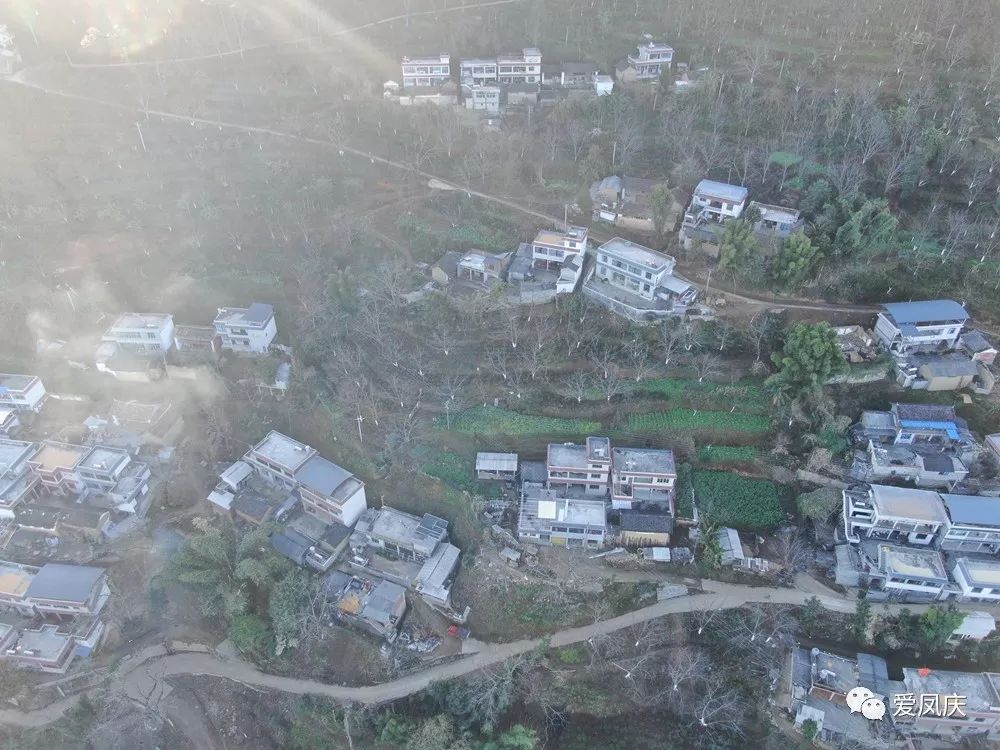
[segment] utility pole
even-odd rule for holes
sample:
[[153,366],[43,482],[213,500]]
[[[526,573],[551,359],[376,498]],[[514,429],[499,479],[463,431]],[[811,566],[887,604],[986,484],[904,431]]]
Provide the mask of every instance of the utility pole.
[[140,140],[144,153],[148,153],[144,139],[139,122],[135,122],[135,126],[138,132]]
[[363,443],[363,436],[361,426],[361,424],[364,420],[363,415],[359,414],[356,419],[359,435],[359,441]]

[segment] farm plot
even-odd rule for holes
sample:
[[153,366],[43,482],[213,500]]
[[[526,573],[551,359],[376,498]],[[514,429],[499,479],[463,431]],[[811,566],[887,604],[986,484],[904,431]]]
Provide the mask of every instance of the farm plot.
[[628,421],[628,430],[634,431],[703,430],[711,430],[734,433],[767,433],[770,429],[770,421],[766,416],[734,412],[711,411],[678,408],[665,411],[630,415]]
[[747,478],[734,473],[717,471],[696,471],[693,475],[693,487],[700,513],[711,523],[749,531],[768,531],[780,525],[785,519],[777,484],[766,480]]
[[[451,430],[469,434],[506,435],[531,435],[555,433],[585,435],[600,432],[602,428],[600,421],[581,419],[561,418],[524,414],[498,407],[474,407],[451,417]],[[438,428],[445,427],[445,420],[439,417],[436,421]]]

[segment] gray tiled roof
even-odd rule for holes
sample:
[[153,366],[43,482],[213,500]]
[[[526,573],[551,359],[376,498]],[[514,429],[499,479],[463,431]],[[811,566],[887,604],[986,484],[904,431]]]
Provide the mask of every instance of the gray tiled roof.
[[967,320],[969,316],[964,307],[954,300],[928,300],[899,303],[887,303],[882,306],[897,323],[918,323],[935,321],[958,320]]
[[47,563],[40,568],[26,591],[26,598],[79,602],[84,602],[89,598],[94,587],[106,574],[103,568],[88,566]]

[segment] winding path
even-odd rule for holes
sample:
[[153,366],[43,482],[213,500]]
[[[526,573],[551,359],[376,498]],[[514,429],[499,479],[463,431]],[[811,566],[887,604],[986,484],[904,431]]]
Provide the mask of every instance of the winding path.
[[[249,686],[296,694],[316,694],[343,702],[376,705],[394,701],[424,690],[432,683],[460,677],[532,650],[543,643],[541,638],[502,643],[485,643],[471,639],[463,644],[463,659],[441,664],[377,685],[352,687],[330,684],[314,680],[285,677],[264,673],[241,659],[220,655],[198,643],[179,653],[168,653],[163,646],[150,647],[124,660],[113,674],[111,687],[125,697],[142,705],[155,705],[169,690],[166,679],[172,676],[195,675],[223,678]],[[646,621],[677,613],[731,609],[752,603],[799,605],[815,594],[823,607],[831,611],[849,613],[854,611],[855,601],[828,589],[814,579],[800,578],[795,589],[755,587],[704,580],[705,592],[667,600],[604,621],[559,631],[548,637],[549,646],[557,647],[584,642],[596,636],[609,634]],[[0,723],[25,728],[40,727],[57,720],[76,704],[79,696],[72,696],[35,711],[0,710]],[[872,610],[877,614],[894,614],[905,608],[918,614],[930,605],[875,605]],[[976,604],[975,609],[996,610],[988,605]]]

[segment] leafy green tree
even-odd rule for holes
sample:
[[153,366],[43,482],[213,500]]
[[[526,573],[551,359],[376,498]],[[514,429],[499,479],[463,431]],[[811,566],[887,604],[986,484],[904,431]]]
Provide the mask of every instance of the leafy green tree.
[[291,564],[274,551],[264,529],[257,528],[245,533],[237,530],[233,524],[228,523],[220,528],[210,528],[188,538],[170,562],[167,576],[195,593],[203,614],[229,618],[250,612],[263,612],[266,607],[267,597],[274,583],[291,569]]
[[415,728],[413,722],[405,718],[397,716],[391,716],[381,729],[379,736],[379,741],[383,744],[389,745],[393,747],[404,747]]
[[816,523],[826,523],[837,509],[841,507],[842,498],[840,491],[829,487],[822,487],[812,491],[801,494],[795,499],[799,515]]
[[578,171],[581,179],[588,185],[606,175],[609,168],[604,154],[600,145],[595,143],[590,145],[584,158],[579,162]]
[[238,615],[232,619],[228,631],[228,637],[239,652],[257,663],[267,662],[274,653],[274,636],[265,619],[256,615]]
[[960,626],[965,618],[965,614],[959,611],[952,605],[947,608],[933,605],[916,619],[914,632],[917,648],[924,654],[932,654],[941,651],[956,628]]
[[805,602],[799,618],[800,625],[805,633],[810,636],[815,633],[821,620],[823,613],[822,606],[819,599],[815,596],[811,596]]
[[833,238],[834,251],[841,256],[850,256],[862,250],[878,249],[890,244],[899,221],[890,213],[886,199],[866,200],[858,209],[853,212],[848,220],[838,228]]
[[833,198],[833,189],[829,182],[825,179],[818,179],[809,186],[806,191],[799,206],[801,211],[805,216],[810,217],[814,216]]
[[293,711],[290,734],[291,745],[294,750],[314,750],[319,747],[328,750],[347,750],[350,746],[345,731],[342,712],[330,701],[319,697],[306,696],[296,702]]
[[276,653],[280,655],[285,648],[297,648],[309,620],[311,602],[316,593],[316,586],[312,577],[305,570],[293,570],[276,583],[270,595],[268,611],[276,643]]
[[865,592],[863,589],[858,591],[856,607],[851,623],[851,633],[857,642],[862,643],[867,642],[868,631],[872,618],[871,604],[865,597]]
[[786,242],[777,260],[774,274],[776,279],[781,286],[790,290],[796,290],[813,277],[822,259],[822,253],[803,232],[795,232]]
[[665,233],[673,201],[667,184],[660,184],[653,187],[651,194],[650,199],[654,229],[658,237],[662,237]]
[[752,227],[748,222],[740,220],[727,223],[720,239],[720,268],[731,271],[735,275],[749,266],[751,257],[757,249],[757,243]]
[[831,376],[845,371],[847,366],[837,340],[836,334],[827,322],[817,324],[801,323],[794,324],[789,330],[782,352],[772,355],[772,360],[779,370],[765,382],[775,392],[784,392],[799,396],[821,392],[824,384]]
[[812,719],[807,719],[802,722],[801,729],[803,736],[803,740],[807,747],[812,745],[817,736],[819,731],[819,727],[816,721]]

